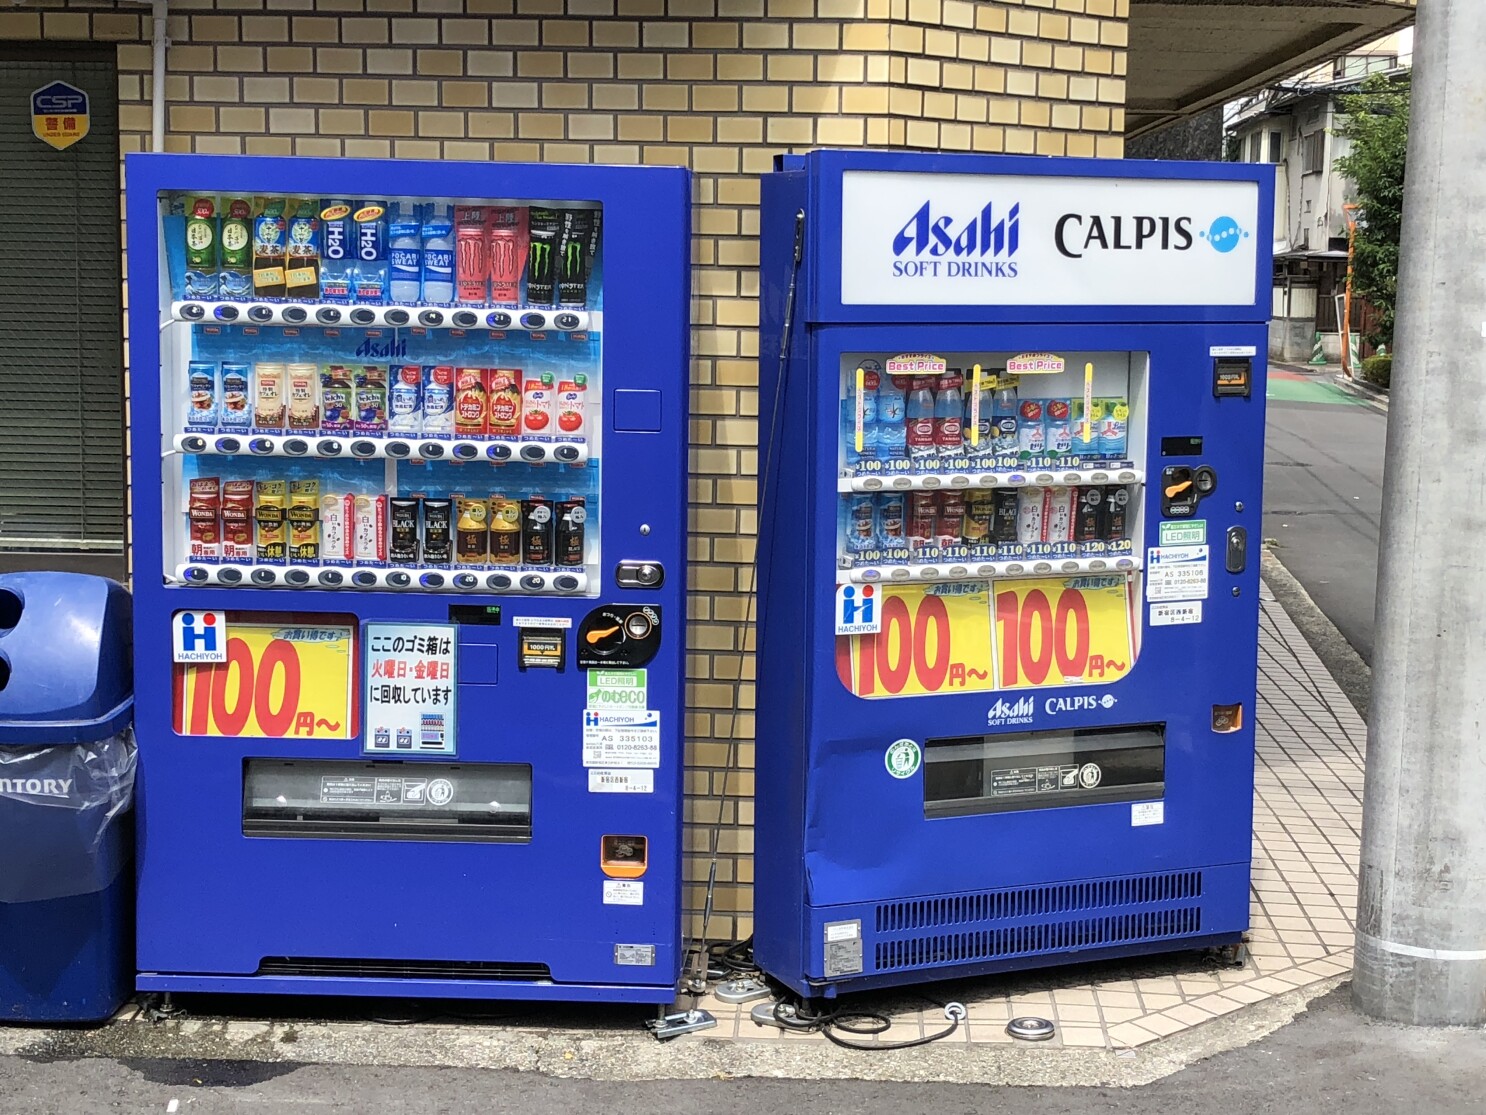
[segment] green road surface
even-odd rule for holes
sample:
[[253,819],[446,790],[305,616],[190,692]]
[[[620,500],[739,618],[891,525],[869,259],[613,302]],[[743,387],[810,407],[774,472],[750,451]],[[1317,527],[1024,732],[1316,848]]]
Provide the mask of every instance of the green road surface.
[[1363,401],[1338,387],[1327,378],[1306,375],[1272,368],[1268,373],[1266,394],[1267,400],[1302,403],[1365,405]]

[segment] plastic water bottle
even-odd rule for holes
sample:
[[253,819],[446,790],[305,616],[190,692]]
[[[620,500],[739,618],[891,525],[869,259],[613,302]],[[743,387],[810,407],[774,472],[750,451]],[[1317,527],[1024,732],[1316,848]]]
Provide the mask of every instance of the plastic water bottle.
[[415,303],[420,300],[422,285],[422,256],[421,221],[417,205],[410,199],[400,199],[392,204],[388,225],[390,269],[389,295],[392,302]]
[[882,376],[877,393],[876,406],[877,430],[877,449],[879,457],[885,461],[902,460],[907,458],[906,402],[903,387],[890,376]]
[[981,379],[978,416],[973,405],[977,394],[972,381],[967,381],[964,390],[964,415],[963,426],[965,455],[974,458],[988,457],[994,454],[994,377],[986,376]]
[[429,206],[425,212],[421,230],[422,250],[422,299],[428,303],[451,304],[454,300],[454,230],[452,205],[436,203]]
[[925,377],[913,379],[906,406],[906,441],[909,458],[917,462],[927,462],[937,457],[937,449],[934,438],[934,395],[931,389],[932,379]]
[[997,456],[1016,456],[1018,449],[1018,400],[1016,387],[1008,385],[997,388],[992,401],[992,417],[994,429],[992,453]]
[[959,457],[963,452],[963,400],[961,390],[962,376],[957,372],[950,372],[939,379],[933,415],[934,443],[938,455],[942,457]]

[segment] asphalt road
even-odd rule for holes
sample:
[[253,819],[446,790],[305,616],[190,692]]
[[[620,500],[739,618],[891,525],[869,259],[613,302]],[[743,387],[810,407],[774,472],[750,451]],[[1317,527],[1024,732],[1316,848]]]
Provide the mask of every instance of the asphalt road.
[[1265,538],[1273,541],[1275,554],[1366,663],[1371,665],[1386,416],[1335,387],[1325,378],[1273,370],[1270,376],[1263,522]]
[[1138,1115],[1253,1115],[1304,1112],[1310,1115],[1372,1115],[1414,1110],[1435,1115],[1479,1115],[1486,1070],[1486,1033],[1468,1030],[1412,1030],[1366,1021],[1352,1009],[1346,987],[1317,1001],[1299,1019],[1258,1043],[1207,1059],[1142,1088],[1006,1087],[850,1080],[814,1081],[744,1078],[689,1081],[601,1082],[490,1070],[146,1059],[33,1059],[0,1056],[0,1110],[45,1115],[87,1115],[94,1112],[175,1112],[186,1115],[245,1112],[396,1112],[400,1115],[519,1112],[528,1115],[569,1115],[592,1112],[684,1112],[688,1115],[731,1115],[739,1111],[789,1111],[823,1115],[930,1111],[945,1115],[1008,1111],[1076,1115],[1114,1112]]

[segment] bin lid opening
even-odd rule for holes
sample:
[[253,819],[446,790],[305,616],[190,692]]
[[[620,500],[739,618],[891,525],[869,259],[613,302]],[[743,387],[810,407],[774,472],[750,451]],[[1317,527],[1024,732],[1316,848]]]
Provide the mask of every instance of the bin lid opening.
[[13,629],[19,624],[24,606],[24,602],[18,593],[9,589],[0,589],[0,636]]
[[0,692],[5,689],[11,677],[11,667],[9,662],[3,654],[0,654]]

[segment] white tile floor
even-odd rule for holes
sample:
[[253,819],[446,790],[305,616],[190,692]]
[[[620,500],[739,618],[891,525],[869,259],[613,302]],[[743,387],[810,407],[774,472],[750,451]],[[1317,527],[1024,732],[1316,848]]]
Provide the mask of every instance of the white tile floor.
[[[876,1040],[895,1041],[943,1028],[941,1005],[951,998],[966,1002],[970,1017],[954,1039],[977,1043],[1011,1042],[1003,1027],[1012,1015],[1033,1014],[1054,1020],[1058,1032],[1051,1044],[1116,1050],[1156,1041],[1260,1001],[1350,971],[1366,727],[1284,611],[1265,590],[1262,601],[1258,700],[1252,921],[1248,961],[1242,969],[1223,969],[1192,953],[1114,964],[1087,965],[925,987],[884,996],[877,1008],[893,1015],[894,1027]],[[720,1026],[708,1036],[758,1040],[821,1040],[751,1023],[751,1003],[738,1008],[708,996],[700,1004],[716,1014]]]

